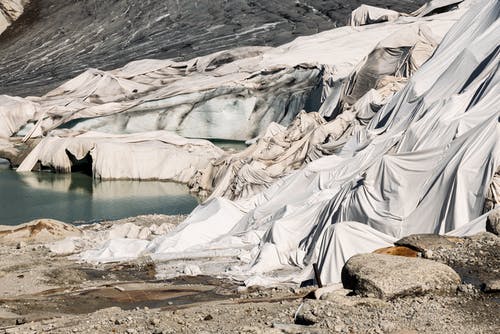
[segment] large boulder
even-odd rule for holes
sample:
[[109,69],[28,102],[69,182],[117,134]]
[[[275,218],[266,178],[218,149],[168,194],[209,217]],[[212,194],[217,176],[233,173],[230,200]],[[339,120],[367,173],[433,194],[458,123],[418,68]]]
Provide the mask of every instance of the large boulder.
[[410,295],[418,295],[430,293],[438,293],[455,290],[460,282],[460,276],[451,268],[444,264],[429,260],[417,258],[412,258],[379,254],[359,254],[350,258],[344,267],[342,273],[342,281],[345,288],[351,289],[358,295],[389,299]]

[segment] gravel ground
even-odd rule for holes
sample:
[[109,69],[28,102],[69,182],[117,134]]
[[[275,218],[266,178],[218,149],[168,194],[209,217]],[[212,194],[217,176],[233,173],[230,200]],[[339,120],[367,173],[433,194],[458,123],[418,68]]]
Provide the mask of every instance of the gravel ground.
[[[450,264],[463,276],[464,281],[455,292],[439,295],[409,296],[388,301],[352,296],[348,290],[341,290],[321,300],[310,298],[314,287],[302,288],[285,287],[267,288],[254,287],[246,289],[235,282],[206,276],[185,276],[167,280],[156,280],[154,264],[143,259],[126,263],[114,263],[97,266],[69,261],[66,257],[53,255],[42,245],[35,244],[0,246],[1,269],[0,274],[0,333],[333,333],[500,333],[499,290],[485,292],[484,284],[499,278],[498,263],[499,237],[489,233],[483,233],[473,237],[459,239],[453,247],[433,249],[432,253],[426,252],[425,256]],[[180,221],[181,217],[150,217],[144,216],[125,219],[117,223],[131,222],[147,224],[169,221],[173,223]],[[108,222],[94,229],[113,225]]]

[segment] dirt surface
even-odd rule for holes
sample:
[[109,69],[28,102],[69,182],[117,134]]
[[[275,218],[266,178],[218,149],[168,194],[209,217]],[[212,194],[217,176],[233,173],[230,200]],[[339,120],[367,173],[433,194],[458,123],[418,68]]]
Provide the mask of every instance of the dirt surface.
[[339,1],[309,0],[305,1],[285,0],[260,1],[256,0],[145,0],[139,1],[121,0],[107,1],[85,0],[33,0],[19,19],[0,36],[0,94],[17,95],[37,95],[44,94],[64,81],[75,76],[87,68],[113,69],[134,60],[148,58],[174,58],[187,59],[238,46],[259,45],[276,46],[290,41],[299,36],[312,34],[345,24],[352,10],[363,4],[378,6],[410,13],[427,1],[421,0],[363,0]]
[[[498,333],[500,329],[500,295],[494,284],[499,279],[498,256],[500,238],[490,233],[483,233],[470,238],[463,238],[445,248],[438,247],[423,255],[452,265],[462,276],[462,283],[456,291],[439,295],[409,296],[386,301],[355,296],[348,290],[337,290],[318,299],[312,298],[315,287],[282,286],[273,288],[243,287],[239,282],[207,276],[183,276],[167,280],[156,279],[156,264],[146,258],[141,258],[131,262],[96,265],[71,261],[65,256],[55,256],[42,244],[0,245],[0,256],[2,263],[0,274],[0,333],[333,333]],[[132,222],[146,225],[151,223],[144,216],[117,221],[117,225]],[[98,228],[111,228],[113,222],[107,222]],[[179,222],[181,217],[173,217],[168,221]],[[485,281],[494,289],[485,290]]]

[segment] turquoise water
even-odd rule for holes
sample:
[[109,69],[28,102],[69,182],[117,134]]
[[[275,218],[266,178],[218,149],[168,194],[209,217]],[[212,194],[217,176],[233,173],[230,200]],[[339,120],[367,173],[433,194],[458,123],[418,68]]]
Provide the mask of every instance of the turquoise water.
[[[51,218],[74,224],[112,219],[117,219],[144,214],[189,214],[198,204],[197,198],[189,194],[187,187],[178,183],[154,181],[134,181],[124,180],[102,181],[94,180],[89,176],[77,173],[69,174],[59,174],[46,172],[18,173],[10,169],[7,161],[0,158],[0,225],[15,225],[39,218]],[[211,140],[214,144],[228,151],[241,151],[247,147],[244,142],[223,140]]]
[[0,161],[0,225],[15,225],[39,218],[51,218],[70,223],[79,223],[109,219],[116,219],[144,214],[186,214],[191,212],[198,203],[197,199],[190,195],[186,186],[171,182],[149,181],[97,181],[86,175],[77,173],[69,174],[58,174],[45,172],[21,173],[8,169],[8,165]]

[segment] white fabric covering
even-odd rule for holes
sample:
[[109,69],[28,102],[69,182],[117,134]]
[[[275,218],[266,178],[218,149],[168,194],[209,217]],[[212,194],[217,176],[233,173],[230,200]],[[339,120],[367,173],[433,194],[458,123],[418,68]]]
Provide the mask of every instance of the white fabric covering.
[[45,138],[34,148],[17,169],[18,172],[24,172],[31,171],[38,161],[42,165],[63,172],[70,172],[75,161],[80,161],[90,154],[93,174],[95,178],[108,179],[148,179],[169,180],[186,183],[192,178],[197,170],[207,165],[210,161],[222,155],[223,151],[208,141],[197,139],[187,139],[166,131],[161,131],[123,135],[115,135],[93,132],[79,133],[64,131],[54,131],[51,136]]
[[[350,76],[363,59],[369,55],[379,43],[391,36],[400,36],[392,39],[393,45],[387,47],[413,46],[405,36],[413,37],[416,31],[430,30],[438,42],[452,24],[458,20],[465,10],[466,5],[458,10],[430,17],[404,17],[387,24],[356,27],[347,26],[313,35],[298,38],[292,42],[275,48],[261,47],[248,47],[225,51],[183,62],[176,62],[169,60],[141,60],[132,62],[122,68],[111,71],[90,69],[42,97],[29,97],[25,99],[35,105],[38,112],[33,116],[27,109],[23,118],[29,118],[14,135],[41,136],[56,128],[68,128],[79,131],[95,131],[118,134],[163,130],[172,131],[187,137],[248,140],[262,133],[272,121],[287,126],[301,110],[316,111],[331,92],[332,87],[341,87],[343,81]],[[0,132],[4,133],[3,126],[0,122]]]
[[[431,59],[411,78],[405,88],[374,116],[366,128],[354,132],[340,153],[311,162],[302,169],[274,183],[270,188],[249,198],[232,201],[216,197],[194,211],[186,221],[171,233],[152,242],[146,249],[158,258],[176,252],[198,251],[209,257],[223,250],[239,250],[241,266],[232,267],[227,274],[248,276],[254,274],[257,279],[246,282],[273,282],[308,277],[312,263],[320,261],[322,278],[325,284],[338,282],[341,267],[351,254],[371,251],[389,244],[394,240],[415,233],[448,233],[462,235],[483,229],[481,220],[473,221],[481,215],[487,190],[500,162],[500,128],[498,124],[500,99],[499,45],[500,39],[500,4],[495,0],[483,0],[471,8],[446,36]],[[292,270],[292,276],[282,274],[287,270]]]
[[0,95],[0,137],[10,137],[14,134],[29,121],[35,118],[39,115],[37,112],[37,105],[29,101],[19,97],[12,97],[4,95]]
[[[222,196],[233,200],[248,197],[269,187],[274,180],[281,178],[306,163],[325,155],[329,155],[339,150],[355,128],[366,125],[376,112],[398,91],[403,87],[406,81],[431,55],[437,44],[435,38],[429,30],[424,26],[411,26],[406,29],[402,29],[382,40],[375,48],[355,69],[348,79],[337,87],[333,88],[318,114],[313,112],[307,113],[301,112],[287,128],[277,128],[276,123],[272,123],[264,135],[251,146],[242,152],[225,155],[197,173],[196,178],[189,183],[192,190],[202,194],[211,193],[211,197]],[[329,123],[322,116],[335,116]]]
[[413,11],[412,15],[417,16],[426,16],[432,14],[434,11],[442,9],[451,6],[457,5],[462,2],[464,1],[462,0],[431,0],[418,9],[414,12]]
[[352,12],[349,22],[350,25],[355,26],[360,26],[368,24],[384,22],[391,22],[396,20],[401,14],[398,12],[391,10],[372,6],[366,5],[362,5]]

